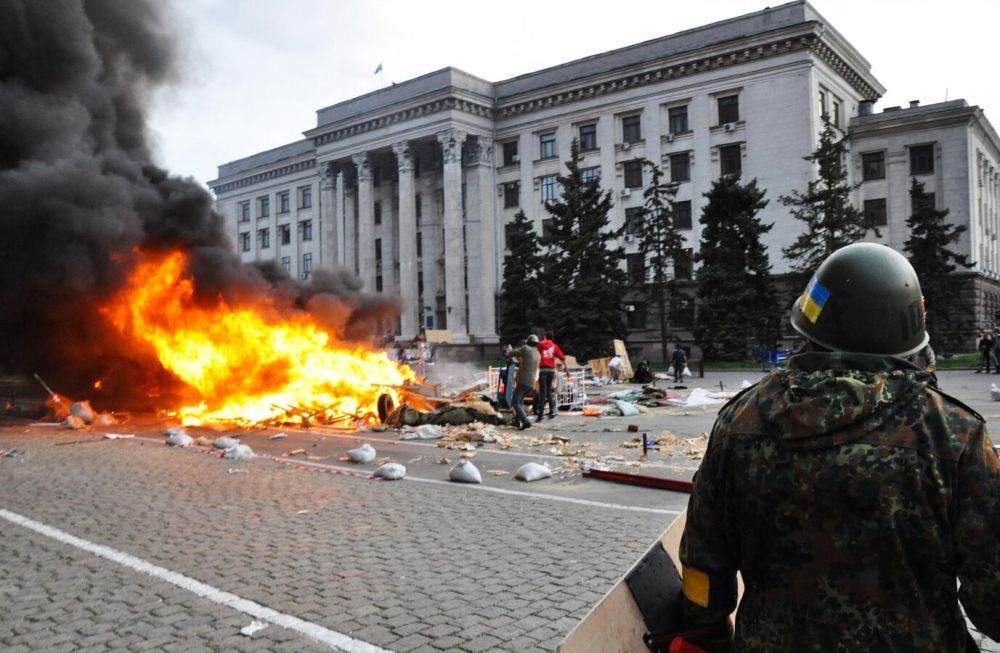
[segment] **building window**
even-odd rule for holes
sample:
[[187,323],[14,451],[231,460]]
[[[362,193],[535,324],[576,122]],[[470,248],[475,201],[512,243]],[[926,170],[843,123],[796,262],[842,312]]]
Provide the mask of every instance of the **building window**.
[[822,89],[819,93],[819,104],[820,114],[821,118],[825,120],[828,119],[827,97],[827,93]]
[[438,215],[443,215],[444,211],[444,196],[442,187],[434,190],[434,200],[437,210]]
[[597,149],[597,141],[596,124],[580,125],[579,132],[579,145],[581,151],[589,151]]
[[915,198],[911,200],[911,212],[915,214],[922,209],[934,209],[936,205],[935,193],[924,193],[924,202],[918,203]]
[[511,166],[519,163],[520,158],[518,152],[518,143],[517,139],[512,141],[503,142],[503,166]]
[[719,120],[719,124],[731,123],[739,121],[739,95],[728,95],[730,96],[719,97],[717,101]]
[[371,171],[372,183],[373,187],[380,187],[381,183],[381,169],[379,165],[373,160],[370,167]]
[[511,245],[509,245],[514,229],[513,223],[507,223],[504,227],[504,239],[505,249],[509,249]]
[[418,271],[418,295],[420,298],[422,304],[422,299],[424,292],[424,277],[422,271]]
[[926,145],[914,146],[909,148],[910,164],[910,175],[932,174],[934,171],[934,145]]
[[376,238],[375,241],[374,254],[375,252],[375,261],[379,264],[381,264],[383,256],[382,255],[382,238]]
[[375,286],[376,292],[383,292],[383,277],[381,274],[377,274],[375,281]]
[[284,272],[290,273],[291,269],[291,256],[283,256],[281,259],[281,266]]
[[302,241],[312,241],[312,225],[311,220],[304,220],[300,222]]
[[302,255],[302,271],[301,275],[303,279],[308,279],[311,273],[312,261],[312,253],[306,253]]
[[422,236],[422,232],[417,232],[416,237],[416,255],[419,259],[423,254],[423,248],[422,244],[423,240]]
[[266,196],[258,198],[258,217],[261,218],[269,217],[270,213],[270,206],[269,197]]
[[[629,329],[640,330],[646,328],[646,304],[643,302],[635,302],[625,305],[627,326]],[[640,358],[637,355],[636,359]]]
[[600,176],[600,168],[596,166],[594,167],[585,168],[581,170],[581,177],[584,182],[595,180],[599,180]]
[[885,152],[862,153],[862,179],[865,181],[881,179],[885,179]]
[[835,99],[832,103],[832,121],[833,125],[839,128],[843,127],[842,126],[841,121],[841,102]]
[[643,223],[643,208],[639,207],[627,208],[625,211],[625,234],[634,236],[641,234]]
[[240,248],[242,252],[249,252],[251,244],[249,232],[241,232],[239,236],[240,240]]
[[304,186],[299,188],[299,208],[312,208],[312,186]]
[[290,225],[286,224],[282,224],[284,225],[279,225],[278,230],[279,241],[280,245],[289,245],[291,241],[290,236]]
[[874,226],[887,226],[887,202],[885,198],[880,199],[864,200],[864,213]]
[[290,210],[290,194],[287,190],[282,192],[278,193],[277,197],[278,201],[278,214],[288,213]]
[[690,181],[690,153],[686,153],[675,154],[670,156],[671,182],[683,182]]
[[679,107],[671,107],[668,111],[669,134],[680,134],[689,131],[688,118],[688,106],[681,106]]
[[503,185],[504,208],[511,208],[519,206],[519,182],[508,182]]
[[627,272],[628,281],[632,285],[640,285],[644,284],[646,279],[645,262],[645,254],[641,253],[626,254]]
[[673,204],[673,223],[676,228],[682,230],[692,229],[692,202],[688,200],[686,201],[675,201]]
[[246,222],[250,220],[250,201],[246,201],[239,204],[239,222]]
[[414,199],[415,217],[417,224],[421,224],[420,223],[422,216],[422,196],[420,193],[416,193]]
[[642,140],[641,127],[641,116],[639,114],[622,117],[622,131],[624,143],[635,143]]
[[681,250],[678,257],[674,261],[674,275],[676,279],[691,279],[693,268],[693,249],[686,248]]
[[742,171],[741,167],[742,163],[741,146],[738,144],[734,145],[723,146],[719,148],[720,170],[720,175],[724,176],[727,175],[740,176]]
[[541,202],[554,201],[557,199],[557,175],[548,175],[540,178],[541,198]]
[[555,218],[546,218],[542,220],[542,238],[550,239],[554,237],[555,233]]
[[259,229],[258,232],[258,236],[259,244],[261,249],[270,249],[270,229]]
[[540,135],[539,139],[540,155],[540,159],[553,158],[557,156],[556,149],[556,136],[555,132],[551,132]]
[[373,220],[375,225],[380,225],[382,222],[382,205],[380,201],[376,201],[373,205]]
[[623,163],[624,183],[626,188],[642,188],[642,160],[636,160]]

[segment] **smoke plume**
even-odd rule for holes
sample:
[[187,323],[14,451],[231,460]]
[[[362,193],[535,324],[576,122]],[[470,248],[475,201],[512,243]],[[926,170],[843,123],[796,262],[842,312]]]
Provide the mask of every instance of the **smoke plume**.
[[315,282],[299,284],[274,267],[259,268],[242,265],[227,241],[222,218],[213,209],[212,197],[193,180],[169,174],[153,164],[144,113],[156,89],[179,78],[165,4],[155,0],[0,0],[0,374],[38,372],[67,393],[83,392],[99,401],[90,385],[101,378],[105,395],[119,403],[138,400],[134,391],[172,393],[176,382],[154,361],[138,359],[122,343],[98,310],[123,285],[136,250],[184,249],[200,300],[207,303],[266,293],[290,311],[313,309],[324,323],[347,337],[364,338],[395,308],[391,303],[361,296],[359,282],[344,272],[317,274]]

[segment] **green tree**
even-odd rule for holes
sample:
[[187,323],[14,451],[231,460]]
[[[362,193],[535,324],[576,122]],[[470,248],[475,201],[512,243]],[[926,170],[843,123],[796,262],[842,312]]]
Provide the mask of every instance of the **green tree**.
[[643,162],[650,172],[650,182],[644,192],[644,205],[641,213],[642,221],[639,231],[639,251],[644,257],[651,270],[651,279],[640,288],[648,304],[657,305],[661,347],[665,361],[667,357],[669,300],[675,292],[674,262],[680,257],[684,240],[674,222],[673,201],[677,191],[677,183],[663,181],[663,173],[659,166],[647,160]]
[[509,252],[504,259],[503,279],[500,296],[501,311],[499,332],[502,343],[515,344],[520,342],[528,333],[532,327],[539,324],[542,313],[540,304],[541,292],[541,282],[539,276],[542,265],[539,240],[532,223],[522,211],[518,211],[513,222],[509,224],[507,231],[507,248]]
[[699,253],[695,256],[700,265],[696,274],[699,302],[695,335],[706,359],[742,360],[755,344],[769,349],[774,347],[780,335],[780,319],[784,312],[780,309],[766,246],[762,244],[762,236],[771,230],[774,224],[764,225],[756,215],[769,203],[764,199],[765,191],[757,187],[756,179],[743,186],[735,176],[726,176],[714,182],[709,192],[704,195],[708,200],[699,220],[703,226]]
[[610,191],[602,192],[598,178],[584,180],[580,165],[579,145],[574,138],[566,174],[556,177],[562,193],[558,199],[548,201],[545,207],[551,218],[540,240],[547,249],[544,255],[544,308],[548,327],[556,333],[564,350],[582,360],[608,355],[610,340],[624,336],[622,295],[626,282],[626,273],[619,267],[625,251],[620,247],[612,247],[612,242],[620,236],[622,230],[610,230],[608,217],[612,204]]
[[953,351],[961,345],[961,329],[971,311],[961,309],[957,281],[953,274],[959,266],[967,269],[973,265],[966,256],[955,252],[948,246],[958,242],[967,228],[965,225],[947,224],[946,219],[949,209],[935,209],[932,196],[925,192],[924,184],[913,177],[911,183],[910,196],[912,213],[906,222],[910,235],[903,247],[919,279],[927,313],[926,318],[927,329],[936,342]]
[[792,215],[805,223],[806,229],[793,244],[782,249],[793,270],[811,275],[824,259],[839,248],[860,241],[870,229],[877,235],[881,235],[870,218],[851,204],[851,195],[857,186],[848,184],[845,163],[847,148],[847,137],[838,138],[832,125],[827,120],[816,150],[804,159],[818,165],[818,178],[809,182],[807,192],[793,191],[792,196],[780,196],[779,201],[785,206],[791,208]]

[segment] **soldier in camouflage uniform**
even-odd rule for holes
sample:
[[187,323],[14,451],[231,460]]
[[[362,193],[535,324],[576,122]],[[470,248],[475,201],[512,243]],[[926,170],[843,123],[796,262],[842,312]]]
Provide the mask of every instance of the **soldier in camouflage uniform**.
[[928,374],[903,359],[926,344],[921,293],[914,270],[901,255],[882,245],[856,244],[838,250],[825,261],[793,308],[792,325],[811,342],[804,351],[729,402],[720,412],[694,486],[680,552],[683,569],[681,623],[690,628],[726,624],[737,603],[736,574],[739,570],[746,588],[737,615],[732,651],[744,652],[857,651],[957,652],[974,651],[958,601],[976,626],[991,639],[1000,640],[1000,464],[980,415],[934,387]]

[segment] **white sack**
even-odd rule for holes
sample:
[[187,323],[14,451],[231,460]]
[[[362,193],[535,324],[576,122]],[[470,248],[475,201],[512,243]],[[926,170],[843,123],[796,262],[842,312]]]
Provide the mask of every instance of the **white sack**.
[[991,396],[994,401],[1000,401],[1000,387],[999,389],[995,383],[991,385],[990,392]]
[[73,402],[70,409],[70,415],[80,418],[85,424],[91,424],[95,417],[95,413],[88,401],[81,401],[77,402]]
[[248,445],[241,444],[237,444],[225,450],[222,456],[224,458],[238,460],[244,460],[253,458],[255,454]]
[[482,480],[481,474],[474,464],[467,460],[461,460],[449,470],[449,480],[457,482],[481,484]]
[[406,477],[406,468],[404,465],[397,463],[386,463],[377,468],[373,475],[384,480],[400,480]]
[[351,462],[358,463],[369,463],[375,460],[376,456],[376,451],[369,443],[364,443],[363,446],[347,451],[347,455]]
[[170,446],[181,447],[189,446],[193,441],[191,437],[182,429],[170,429],[166,431],[166,444]]
[[523,465],[516,471],[515,478],[522,481],[530,482],[552,477],[552,473],[547,465],[531,462]]
[[230,449],[240,444],[239,439],[223,436],[216,439],[212,444],[213,448],[217,449],[226,450]]
[[724,403],[726,400],[713,398],[707,391],[702,388],[694,388],[685,401],[686,406],[691,407],[711,405]]

